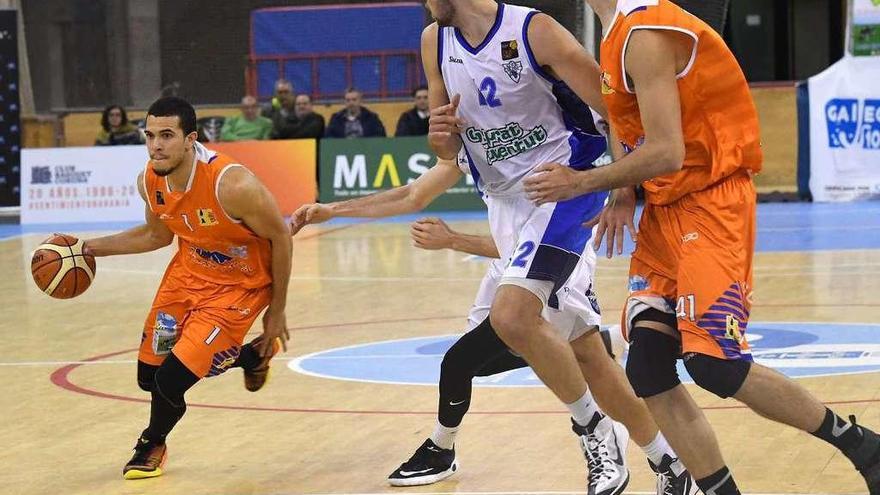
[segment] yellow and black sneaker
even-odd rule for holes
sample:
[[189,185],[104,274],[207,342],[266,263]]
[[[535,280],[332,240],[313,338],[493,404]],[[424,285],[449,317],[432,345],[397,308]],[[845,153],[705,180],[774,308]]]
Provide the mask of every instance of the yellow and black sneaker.
[[167,448],[165,443],[155,443],[141,437],[134,448],[134,454],[130,461],[123,467],[123,475],[124,479],[129,480],[143,479],[157,477],[163,474],[162,468],[167,458]]
[[[271,351],[269,355],[261,358],[256,367],[249,370],[244,368],[244,381],[245,387],[248,391],[253,392],[259,391],[265,384],[268,381],[270,369],[270,361],[280,350],[283,347],[279,338],[273,339]],[[259,345],[262,337],[260,336],[253,340],[250,344],[255,350]]]

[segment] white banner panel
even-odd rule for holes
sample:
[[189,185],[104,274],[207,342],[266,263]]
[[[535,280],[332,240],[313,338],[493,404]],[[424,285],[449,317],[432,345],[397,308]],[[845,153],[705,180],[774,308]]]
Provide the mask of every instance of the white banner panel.
[[143,170],[148,159],[146,147],[142,145],[101,147],[26,149],[22,151],[21,188],[21,224],[120,221],[142,221],[144,217],[144,203],[135,187],[138,173]]
[[810,131],[810,190],[815,201],[847,201],[869,199],[880,199],[880,83],[880,57],[845,57],[823,72],[809,79]]

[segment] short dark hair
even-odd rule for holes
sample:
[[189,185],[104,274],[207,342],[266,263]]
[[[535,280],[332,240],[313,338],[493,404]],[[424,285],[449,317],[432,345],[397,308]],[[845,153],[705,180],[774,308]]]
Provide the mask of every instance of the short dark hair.
[[125,126],[128,122],[127,114],[124,108],[118,105],[109,105],[104,109],[101,120],[101,125],[104,130],[108,132],[110,131],[111,127],[109,123],[109,115],[111,111],[115,109],[119,109],[121,113],[121,120],[120,125]]
[[415,88],[412,93],[412,97],[415,97],[418,92],[421,91],[428,91],[428,87],[426,86],[420,86],[416,88]]
[[183,99],[175,96],[169,96],[160,98],[151,104],[147,112],[147,116],[164,117],[177,116],[179,119],[179,124],[185,135],[192,133],[197,131],[196,122],[196,114],[192,105]]

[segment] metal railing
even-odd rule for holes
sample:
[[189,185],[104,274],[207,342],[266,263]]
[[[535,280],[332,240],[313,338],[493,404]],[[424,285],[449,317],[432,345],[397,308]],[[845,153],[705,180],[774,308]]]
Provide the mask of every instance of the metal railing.
[[[258,95],[258,82],[257,65],[263,62],[275,62],[277,66],[277,79],[287,78],[286,63],[308,61],[310,65],[309,76],[311,83],[310,96],[314,99],[342,99],[345,90],[339,91],[334,90],[322,91],[320,86],[321,80],[320,63],[326,61],[343,61],[345,73],[345,88],[355,87],[353,65],[356,60],[376,59],[378,63],[379,89],[370,89],[358,88],[365,97],[374,98],[408,97],[414,89],[423,84],[421,58],[418,50],[383,50],[385,51],[296,54],[276,55],[250,55],[246,78],[248,94]],[[388,80],[389,59],[402,59],[405,63],[404,75],[405,81],[403,88],[389,89]]]

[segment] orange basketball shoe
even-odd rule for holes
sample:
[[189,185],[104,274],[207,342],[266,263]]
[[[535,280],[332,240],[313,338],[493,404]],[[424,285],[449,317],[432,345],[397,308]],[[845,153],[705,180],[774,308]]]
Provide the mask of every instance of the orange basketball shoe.
[[[281,340],[278,338],[273,339],[271,351],[269,355],[262,358],[257,366],[249,370],[244,368],[244,381],[245,387],[248,391],[255,392],[261,389],[268,380],[269,376],[270,368],[269,364],[272,358],[279,352],[282,347]],[[261,336],[254,339],[251,343],[252,346],[257,347],[262,337]]]
[[147,440],[141,436],[134,448],[135,453],[131,459],[123,469],[123,475],[124,479],[129,480],[143,479],[157,477],[163,474],[162,468],[167,460],[167,448],[165,443],[159,444]]

